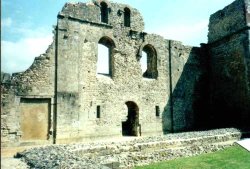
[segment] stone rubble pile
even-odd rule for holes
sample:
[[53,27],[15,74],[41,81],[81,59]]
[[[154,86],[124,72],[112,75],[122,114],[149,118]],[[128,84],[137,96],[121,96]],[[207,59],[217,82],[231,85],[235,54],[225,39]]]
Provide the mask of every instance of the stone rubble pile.
[[40,169],[81,169],[79,168],[86,169],[108,169],[108,167],[103,166],[87,158],[79,157],[69,151],[67,151],[66,145],[62,145],[62,146],[58,145],[48,146],[36,148],[19,153],[18,152],[16,156],[17,158],[21,158],[31,167],[29,168]]
[[165,136],[147,137],[136,138],[136,139],[129,141],[107,142],[98,143],[98,142],[85,144],[83,143],[63,145],[53,145],[30,149],[17,154],[17,157],[24,159],[31,168],[44,168],[48,169],[53,168],[53,169],[60,168],[81,168],[92,169],[119,168],[129,168],[135,166],[150,164],[150,163],[173,159],[180,157],[185,157],[197,155],[204,153],[213,152],[222,149],[231,145],[241,137],[241,133],[237,129],[230,128],[226,129],[221,129],[198,132],[190,132],[173,134],[169,134]]

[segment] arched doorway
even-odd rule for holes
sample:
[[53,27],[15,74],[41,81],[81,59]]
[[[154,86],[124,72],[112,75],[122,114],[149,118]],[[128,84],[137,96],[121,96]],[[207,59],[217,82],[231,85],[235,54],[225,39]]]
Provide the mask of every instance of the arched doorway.
[[122,135],[125,136],[136,136],[141,135],[141,131],[139,121],[139,109],[136,103],[132,102],[133,101],[129,101],[125,103],[127,105],[128,111],[127,120],[124,122],[122,122]]

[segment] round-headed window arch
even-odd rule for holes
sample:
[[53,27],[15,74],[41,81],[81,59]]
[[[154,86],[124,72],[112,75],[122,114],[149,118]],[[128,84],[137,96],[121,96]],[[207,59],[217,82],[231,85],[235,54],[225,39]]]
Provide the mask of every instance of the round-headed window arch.
[[155,49],[152,45],[148,44],[142,48],[140,62],[142,67],[143,75],[144,78],[149,78],[156,79],[158,77],[157,62],[157,54]]
[[103,1],[103,2],[100,3],[101,17],[100,15],[101,21],[101,22],[109,24],[108,23],[108,7],[107,3]]
[[110,76],[112,76],[113,58],[114,51],[115,45],[114,41],[110,38],[106,36],[103,36],[98,42],[98,50],[97,67],[97,72],[98,74],[102,74]]
[[126,27],[130,27],[131,18],[130,20],[131,14],[130,9],[126,7],[125,9],[124,7],[124,26]]

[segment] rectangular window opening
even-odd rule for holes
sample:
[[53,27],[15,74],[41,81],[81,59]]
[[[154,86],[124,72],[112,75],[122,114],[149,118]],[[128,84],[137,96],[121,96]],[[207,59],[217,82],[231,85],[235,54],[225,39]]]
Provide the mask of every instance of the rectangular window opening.
[[160,117],[160,110],[159,106],[155,106],[156,113],[156,117]]
[[97,111],[96,118],[100,118],[101,114],[100,109],[100,105],[97,106]]

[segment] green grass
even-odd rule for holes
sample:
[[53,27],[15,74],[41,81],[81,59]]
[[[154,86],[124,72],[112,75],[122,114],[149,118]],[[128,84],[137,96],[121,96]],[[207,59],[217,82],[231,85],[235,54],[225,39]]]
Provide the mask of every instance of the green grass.
[[166,161],[158,163],[156,163],[146,166],[137,167],[134,169],[250,169],[250,153],[246,150],[239,146],[233,146],[223,150],[212,153],[205,154],[193,157],[181,158],[174,160]]

